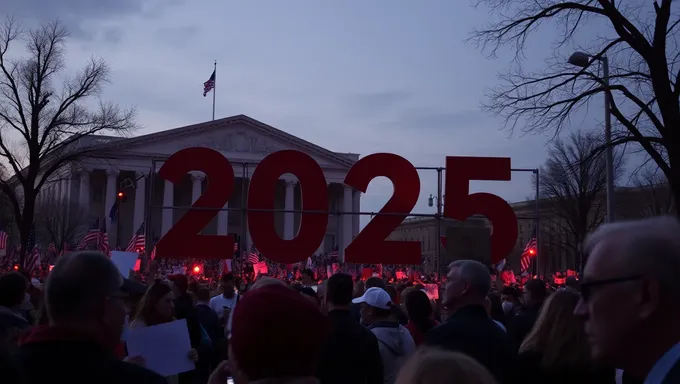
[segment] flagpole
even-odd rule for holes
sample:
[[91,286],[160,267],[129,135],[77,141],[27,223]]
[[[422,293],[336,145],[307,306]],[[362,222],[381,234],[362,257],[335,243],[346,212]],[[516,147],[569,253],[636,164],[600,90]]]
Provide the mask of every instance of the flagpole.
[[214,67],[214,72],[215,76],[213,88],[213,96],[212,115],[212,119],[214,122],[215,118],[215,110],[216,92],[216,62],[215,60]]

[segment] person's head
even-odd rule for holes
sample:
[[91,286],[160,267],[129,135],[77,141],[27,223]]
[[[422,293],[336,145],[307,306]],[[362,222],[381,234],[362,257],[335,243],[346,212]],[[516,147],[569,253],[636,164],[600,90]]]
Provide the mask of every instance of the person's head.
[[523,290],[523,302],[525,306],[529,308],[539,306],[543,303],[547,295],[547,289],[544,281],[539,279],[532,279],[527,281],[524,285]]
[[24,301],[26,297],[26,293],[30,282],[21,274],[17,272],[10,272],[10,273],[0,276],[0,306],[13,309],[19,307]]
[[556,369],[558,365],[565,366],[580,366],[589,365],[591,360],[587,342],[582,322],[572,314],[581,296],[572,290],[562,290],[554,293],[547,298],[540,311],[534,327],[526,337],[520,348],[520,353],[527,352],[539,353],[543,357],[542,364],[547,369]]
[[406,298],[405,306],[408,317],[420,330],[423,333],[427,332],[433,325],[432,317],[433,313],[433,309],[429,298],[424,291],[412,289]]
[[485,299],[491,287],[491,278],[488,268],[483,264],[477,261],[471,260],[459,260],[451,263],[448,270],[444,299],[442,304],[450,311],[454,311],[459,308],[472,304],[477,305],[484,305]]
[[123,289],[124,279],[113,262],[106,256],[98,252],[85,251],[72,253],[61,256],[48,276],[45,287],[45,306],[50,324],[72,327],[75,323],[81,332],[93,333],[97,337],[111,347],[118,344],[125,320],[127,309],[125,303],[127,296]]
[[379,321],[387,321],[392,312],[392,304],[390,296],[384,289],[376,287],[368,288],[363,296],[352,300],[353,303],[357,303],[361,305],[360,312],[362,324],[369,325]]
[[402,291],[400,297],[400,302],[403,307],[406,308],[406,302],[410,293],[416,290],[414,287],[407,287],[403,290]]
[[222,275],[220,280],[221,284],[222,291],[224,296],[228,298],[232,297],[234,294],[234,285],[235,287],[234,275],[231,273],[226,273]]
[[395,384],[441,384],[450,383],[453,377],[455,382],[467,384],[495,384],[497,383],[492,374],[478,362],[472,358],[458,352],[445,351],[440,349],[428,348],[420,348],[408,359],[400,370],[397,377]]
[[572,276],[568,276],[565,280],[565,286],[572,289],[576,291],[579,291],[579,283],[576,277]]
[[506,286],[501,291],[501,299],[503,311],[507,314],[511,312],[515,307],[520,305],[519,295],[518,291],[514,287]]
[[329,310],[349,307],[349,305],[353,297],[353,285],[352,278],[350,275],[342,273],[336,273],[329,278],[327,282],[326,297],[327,306]]
[[200,303],[209,303],[209,302],[211,298],[210,291],[208,288],[204,287],[199,287],[197,290],[196,295],[197,301]]
[[[581,282],[582,298],[575,310],[576,315],[583,319],[593,355],[596,359],[603,360],[630,371],[649,369],[651,365],[643,366],[650,358],[652,363],[679,340],[677,325],[680,321],[680,284],[676,274],[680,267],[680,223],[676,217],[658,217],[636,221],[624,221],[602,225],[587,238],[583,248],[588,257]],[[647,372],[638,372],[643,378]]]
[[505,323],[505,312],[502,306],[501,300],[497,293],[489,293],[486,298],[487,312],[492,319],[501,323]]
[[371,276],[373,277],[368,278],[365,283],[365,289],[367,290],[371,288],[376,287],[386,290],[387,287],[385,282],[382,278],[375,276]]
[[174,308],[173,301],[175,297],[172,289],[169,285],[162,282],[157,282],[150,286],[140,302],[138,312],[134,319],[141,319],[145,324],[150,326],[165,323],[173,320],[173,312]]
[[188,285],[188,280],[187,276],[183,275],[168,275],[168,280],[172,283],[171,287],[176,296],[182,296],[187,293]]
[[312,285],[316,283],[314,273],[311,269],[304,269],[302,272],[302,277],[301,277],[303,285]]
[[354,284],[353,293],[352,295],[354,299],[363,295],[366,289],[364,281],[360,280]]
[[316,373],[318,363],[329,329],[327,321],[317,306],[294,290],[280,284],[270,284],[246,292],[233,311],[232,331],[229,342],[229,367],[236,384],[252,382],[259,380],[284,378],[292,379],[313,377]]

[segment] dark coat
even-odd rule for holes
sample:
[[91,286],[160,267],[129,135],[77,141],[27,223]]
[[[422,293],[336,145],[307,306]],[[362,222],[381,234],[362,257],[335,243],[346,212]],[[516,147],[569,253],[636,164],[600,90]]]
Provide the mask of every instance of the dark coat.
[[373,333],[366,328],[356,323],[354,318],[349,310],[331,310],[328,315],[332,326],[331,332],[328,338],[321,356],[318,377],[321,384],[349,383],[364,384],[383,384],[383,366],[377,339]]
[[[516,382],[520,382],[523,384],[542,384],[546,383],[557,384],[613,384],[616,382],[614,369],[599,369],[592,366],[568,366],[552,369],[547,369],[542,366],[542,354],[535,352],[523,352],[518,355],[515,367]],[[526,373],[531,371],[531,375]]]
[[475,359],[488,369],[500,383],[511,383],[512,377],[512,368],[516,356],[507,337],[506,333],[487,315],[485,308],[480,305],[471,305],[459,309],[443,323],[428,332],[425,339],[425,345],[443,348],[445,350],[461,352]]

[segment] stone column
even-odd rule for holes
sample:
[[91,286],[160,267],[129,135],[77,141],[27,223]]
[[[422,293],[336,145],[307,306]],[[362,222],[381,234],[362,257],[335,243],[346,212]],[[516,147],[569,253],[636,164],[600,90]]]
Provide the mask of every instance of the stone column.
[[224,204],[224,209],[219,211],[217,215],[217,230],[216,235],[224,235],[228,234],[228,221],[229,211],[227,210],[228,206],[228,202]]
[[79,203],[81,207],[89,211],[89,206],[91,201],[90,190],[90,170],[82,170],[80,174]]
[[161,235],[165,235],[170,229],[173,225],[174,209],[174,184],[166,179],[164,184],[162,216]]
[[106,187],[105,206],[105,211],[106,221],[109,225],[108,230],[110,234],[112,227],[111,224],[111,220],[109,215],[113,206],[116,202],[117,197],[118,181],[118,177],[119,171],[116,169],[106,169],[107,181]]
[[[284,210],[289,211],[294,211],[294,197],[295,185],[298,183],[295,181],[284,181],[285,187],[285,193]],[[284,217],[284,240],[292,240],[295,236],[295,222],[294,218],[295,216],[293,212],[285,212]]]
[[[360,226],[361,215],[357,214],[352,216],[352,240],[359,232],[361,227]],[[361,192],[357,190],[354,190],[353,195],[353,201],[352,208],[353,212],[361,212],[360,203]]]
[[341,259],[344,261],[344,249],[349,245],[352,240],[352,214],[346,214],[352,212],[352,208],[353,196],[352,198],[353,191],[351,187],[343,185],[343,190],[342,207],[341,212],[345,213],[341,217],[341,221],[342,227],[341,231],[340,254]]
[[192,204],[195,203],[197,199],[201,196],[202,192],[202,183],[205,177],[203,174],[199,173],[191,173],[192,185]]
[[133,217],[133,231],[137,231],[144,221],[145,216],[146,204],[146,172],[135,172],[136,185],[135,190],[134,214]]

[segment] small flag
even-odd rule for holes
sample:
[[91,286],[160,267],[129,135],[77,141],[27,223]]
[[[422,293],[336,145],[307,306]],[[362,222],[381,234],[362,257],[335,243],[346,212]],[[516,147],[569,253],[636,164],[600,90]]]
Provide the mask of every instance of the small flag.
[[93,241],[98,240],[100,232],[99,229],[99,218],[97,218],[77,247],[77,250],[82,250],[86,249],[89,242]]
[[534,228],[532,234],[523,251],[521,255],[520,262],[520,272],[522,273],[528,270],[533,258],[537,256],[537,251],[536,228]]
[[29,234],[29,235],[23,269],[28,275],[28,276],[32,276],[35,269],[40,263],[40,252],[37,246],[36,239],[35,231],[33,228]]
[[216,73],[215,69],[209,79],[204,84],[203,96],[205,97],[210,91],[214,89],[215,85]]
[[145,246],[145,224],[143,221],[138,230],[135,234],[131,239],[126,249],[126,252],[136,252],[141,249],[142,251]]
[[98,241],[97,247],[99,251],[103,253],[105,255],[109,255],[110,249],[109,239],[108,236],[106,228],[106,223],[104,222],[100,231]]

